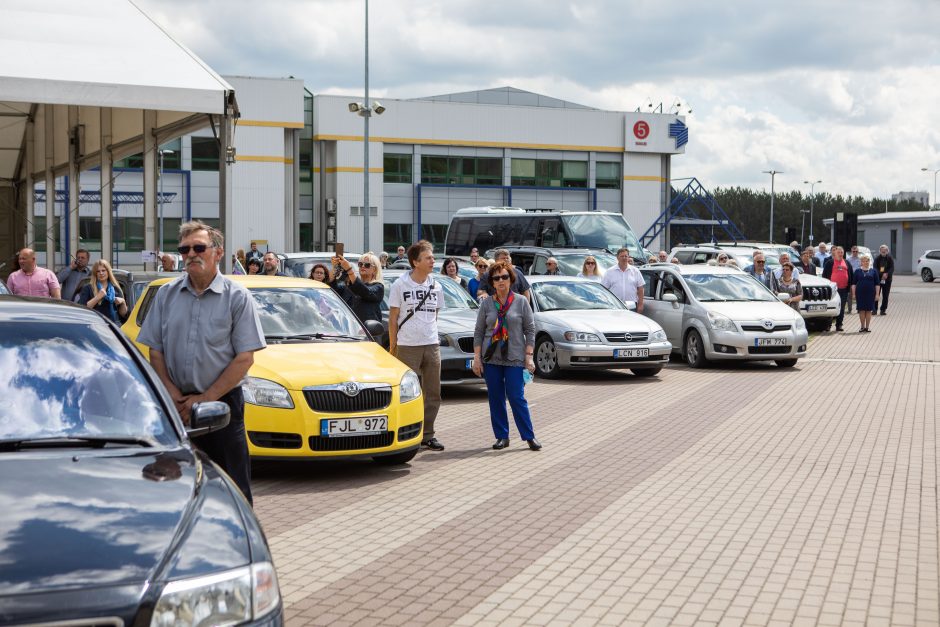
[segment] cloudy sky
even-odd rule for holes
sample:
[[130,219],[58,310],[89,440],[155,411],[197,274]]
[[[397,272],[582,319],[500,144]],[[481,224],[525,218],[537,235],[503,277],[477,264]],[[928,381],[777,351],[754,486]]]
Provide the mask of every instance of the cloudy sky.
[[[692,107],[687,153],[672,160],[674,177],[696,176],[708,187],[737,185],[768,190],[770,177],[761,171],[777,169],[776,190],[806,189],[803,180],[822,180],[816,191],[878,197],[900,190],[933,190],[934,176],[921,167],[940,168],[940,0],[824,0],[677,2],[642,0],[373,0],[370,4],[370,96],[408,98],[509,85],[603,109],[631,111],[648,103]],[[222,74],[299,77],[313,93],[359,94],[363,85],[363,0],[136,0],[151,16]]]

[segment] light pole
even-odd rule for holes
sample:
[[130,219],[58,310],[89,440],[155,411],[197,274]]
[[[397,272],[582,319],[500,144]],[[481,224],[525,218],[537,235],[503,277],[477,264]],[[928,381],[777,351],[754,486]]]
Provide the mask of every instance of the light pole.
[[805,225],[806,214],[811,212],[808,210],[800,209],[801,217],[801,225],[800,244],[801,250],[804,245],[804,241]]
[[368,45],[369,41],[368,28],[368,0],[365,0],[365,77],[364,82],[365,90],[363,103],[349,103],[348,108],[350,112],[359,114],[364,120],[364,134],[363,141],[364,145],[363,170],[363,201],[362,214],[364,222],[363,230],[364,244],[363,253],[368,252],[370,235],[369,225],[370,217],[369,186],[369,121],[373,113],[380,116],[386,109],[380,102],[376,101],[370,104],[369,97],[369,64]]
[[933,203],[930,202],[931,208],[938,203],[937,194],[937,175],[940,169],[933,170],[925,167],[920,170],[927,172],[932,171],[934,174],[934,190]]
[[823,182],[821,180],[811,181],[805,180],[804,184],[811,184],[811,200],[810,219],[810,223],[809,236],[810,246],[812,246],[814,238],[813,231],[814,203],[814,197],[815,199],[814,190],[815,184],[820,184]]
[[770,215],[769,240],[772,244],[774,240],[773,226],[774,224],[774,182],[776,174],[782,174],[782,171],[770,170],[762,172],[771,175],[772,185],[771,192]]
[[170,154],[175,154],[175,151],[168,149],[159,149],[160,163],[160,181],[159,200],[158,204],[159,210],[159,243],[158,245],[159,251],[163,251],[164,241],[164,236],[163,209],[165,201],[164,192],[164,156]]

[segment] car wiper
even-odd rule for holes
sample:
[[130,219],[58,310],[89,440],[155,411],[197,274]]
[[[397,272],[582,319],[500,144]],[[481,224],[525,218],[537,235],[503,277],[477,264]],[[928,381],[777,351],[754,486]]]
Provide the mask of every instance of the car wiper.
[[312,336],[312,338],[317,339],[346,339],[359,341],[365,338],[353,336],[341,334],[331,334],[317,333]]
[[42,448],[79,447],[102,448],[109,444],[117,444],[131,446],[154,447],[157,443],[149,438],[129,436],[124,437],[110,436],[57,436],[45,438],[28,438],[12,440],[0,440],[0,451],[5,452],[15,451],[30,448]]
[[699,299],[700,302],[728,302],[727,299],[713,298],[710,298],[706,299]]

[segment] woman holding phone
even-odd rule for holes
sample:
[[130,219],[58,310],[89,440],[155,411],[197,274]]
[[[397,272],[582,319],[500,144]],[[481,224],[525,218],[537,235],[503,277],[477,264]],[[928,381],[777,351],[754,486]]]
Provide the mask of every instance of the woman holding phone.
[[384,286],[379,259],[374,253],[369,252],[362,255],[358,262],[359,276],[357,277],[350,263],[339,252],[332,260],[333,265],[339,269],[330,284],[333,289],[337,292],[352,309],[362,322],[369,320],[382,321],[381,306],[384,295]]

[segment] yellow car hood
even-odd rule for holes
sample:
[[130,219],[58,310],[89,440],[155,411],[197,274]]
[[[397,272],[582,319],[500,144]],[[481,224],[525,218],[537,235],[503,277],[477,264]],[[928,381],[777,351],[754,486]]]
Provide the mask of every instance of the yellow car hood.
[[271,344],[254,354],[254,363],[249,372],[249,376],[258,377],[274,381],[290,389],[298,390],[308,386],[342,383],[347,381],[387,383],[397,387],[407,367],[374,342],[344,342],[322,342]]

